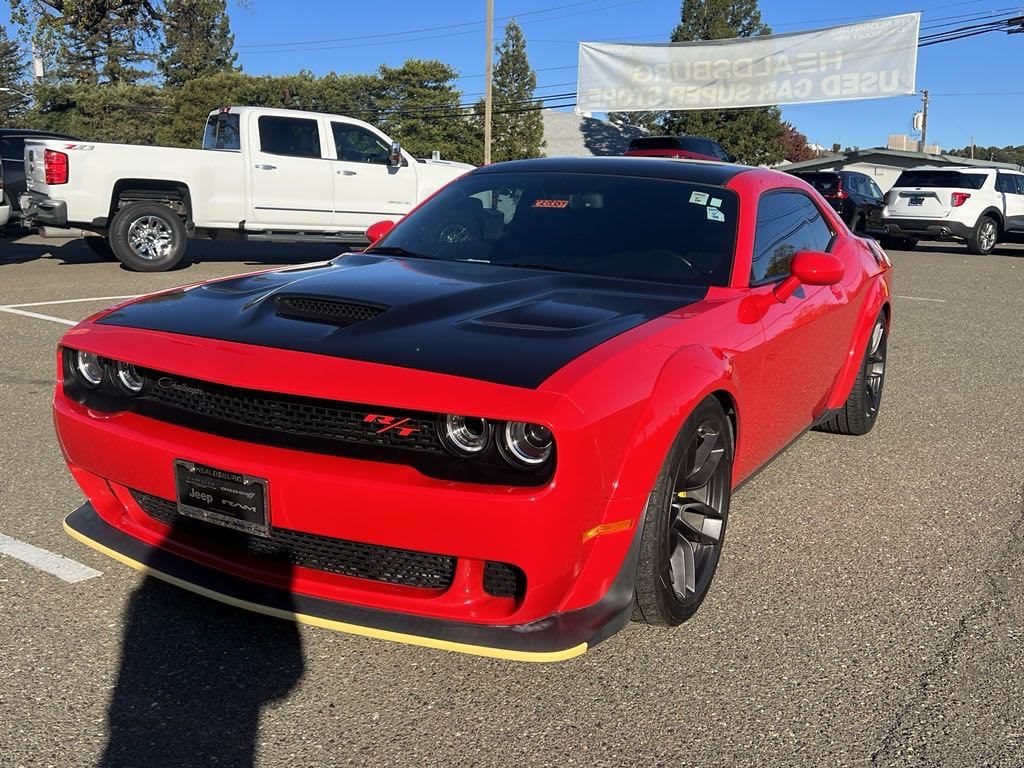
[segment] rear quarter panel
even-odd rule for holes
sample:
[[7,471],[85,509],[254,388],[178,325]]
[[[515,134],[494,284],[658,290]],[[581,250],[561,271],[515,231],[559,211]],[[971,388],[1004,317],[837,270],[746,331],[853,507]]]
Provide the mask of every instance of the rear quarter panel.
[[[123,179],[179,182],[189,188],[193,208],[193,220],[198,227],[234,228],[245,217],[244,204],[246,198],[242,154],[237,152],[102,143],[70,142],[63,139],[27,142],[25,152],[26,173],[30,190],[67,204],[69,223],[88,223],[110,216],[112,194],[116,183]],[[45,183],[42,156],[46,148],[68,154],[69,179],[67,184],[49,185]]]

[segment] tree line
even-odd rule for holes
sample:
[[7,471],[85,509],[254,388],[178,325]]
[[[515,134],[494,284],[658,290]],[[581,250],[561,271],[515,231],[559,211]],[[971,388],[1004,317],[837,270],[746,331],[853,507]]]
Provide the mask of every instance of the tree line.
[[[329,74],[318,77],[309,72],[276,76],[249,76],[239,68],[225,0],[9,0],[20,34],[15,41],[0,26],[0,84],[32,92],[33,102],[0,93],[0,115],[5,123],[61,132],[91,140],[196,147],[208,112],[229,104],[292,108],[344,114],[372,122],[420,157],[438,149],[444,158],[479,164],[482,160],[482,100],[465,104],[454,69],[438,60],[409,60],[399,67],[380,66],[373,74]],[[753,109],[612,114],[612,120],[656,133],[705,135],[717,139],[744,163],[769,164],[812,156],[806,137],[783,119],[777,106]],[[526,41],[518,24],[512,19],[496,52],[492,157],[494,161],[538,156],[542,153],[543,127],[539,109],[544,103],[535,97],[536,76],[526,56]],[[681,0],[680,22],[670,37],[675,43],[769,34],[771,30],[762,21],[756,0]],[[45,61],[47,76],[30,86],[24,76],[27,45],[33,45]]]

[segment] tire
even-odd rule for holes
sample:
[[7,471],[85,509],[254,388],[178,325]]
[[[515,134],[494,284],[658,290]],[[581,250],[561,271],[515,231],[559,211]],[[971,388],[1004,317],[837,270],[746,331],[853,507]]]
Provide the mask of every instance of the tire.
[[107,238],[98,236],[87,236],[83,238],[88,248],[95,254],[105,260],[114,261],[118,260],[112,249],[110,244]]
[[978,220],[970,235],[966,239],[968,250],[972,253],[978,255],[987,255],[992,251],[999,239],[999,223],[992,217],[984,214]]
[[730,502],[734,440],[731,422],[716,397],[708,397],[699,404],[687,419],[669,452],[648,502],[643,524],[634,592],[635,600],[633,620],[655,626],[675,626],[692,617],[706,597],[719,561],[724,540]]
[[881,403],[885,375],[888,329],[884,312],[877,317],[854,383],[846,402],[842,408],[816,427],[819,431],[848,435],[864,435],[871,431],[877,418]]
[[158,272],[172,269],[182,261],[187,247],[187,235],[184,223],[176,213],[161,203],[141,201],[131,203],[120,209],[114,217],[109,230],[109,241],[114,254],[129,269],[142,272]]

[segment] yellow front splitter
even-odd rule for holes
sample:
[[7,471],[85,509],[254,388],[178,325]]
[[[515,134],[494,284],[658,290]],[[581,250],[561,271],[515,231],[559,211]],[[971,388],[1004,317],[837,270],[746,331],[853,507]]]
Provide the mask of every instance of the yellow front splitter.
[[125,534],[101,518],[89,502],[65,517],[64,528],[69,535],[97,551],[146,574],[190,591],[229,605],[267,615],[355,635],[499,659],[528,662],[558,662],[581,655],[592,645],[621,626],[617,616],[605,616],[601,622],[600,604],[581,611],[556,615],[535,623],[522,625],[486,626],[402,614],[329,601],[252,582],[195,562]]

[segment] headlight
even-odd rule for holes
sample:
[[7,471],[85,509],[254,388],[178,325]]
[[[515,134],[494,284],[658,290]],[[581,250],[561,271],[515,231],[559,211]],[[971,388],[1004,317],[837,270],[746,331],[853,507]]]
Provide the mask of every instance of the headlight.
[[131,363],[119,362],[116,365],[115,379],[119,388],[128,394],[138,394],[142,389],[145,383],[145,379]]
[[504,427],[499,447],[504,456],[512,463],[531,467],[540,465],[547,461],[551,454],[553,446],[553,435],[548,428],[538,424],[522,422],[507,422]]
[[464,456],[478,454],[485,450],[489,444],[492,430],[491,426],[486,419],[450,414],[438,418],[438,432],[445,447],[455,454]]
[[83,384],[90,387],[96,387],[101,384],[104,376],[105,367],[99,356],[93,353],[81,351],[75,351],[73,359],[73,363],[74,371]]

